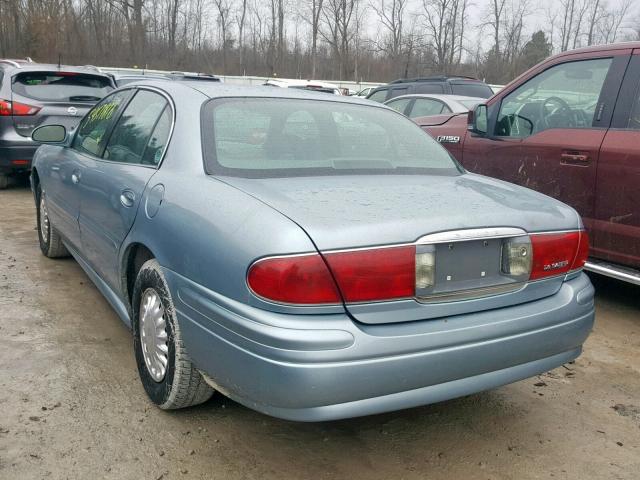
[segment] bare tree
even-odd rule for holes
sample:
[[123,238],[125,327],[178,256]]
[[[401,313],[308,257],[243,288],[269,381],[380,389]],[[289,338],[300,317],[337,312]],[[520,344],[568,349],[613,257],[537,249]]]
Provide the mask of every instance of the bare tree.
[[453,73],[459,64],[464,36],[464,30],[466,19],[467,0],[422,0],[424,22],[423,27],[435,50],[437,67],[445,73]]
[[230,40],[229,35],[229,31],[231,19],[231,11],[230,0],[213,0],[213,2],[217,12],[217,22],[220,29],[220,38],[222,50],[222,69],[226,74],[227,68],[227,57]]

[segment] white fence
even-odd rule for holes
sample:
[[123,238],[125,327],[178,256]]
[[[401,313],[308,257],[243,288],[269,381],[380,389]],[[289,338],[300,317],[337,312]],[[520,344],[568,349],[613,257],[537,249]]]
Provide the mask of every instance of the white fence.
[[[263,84],[272,77],[250,76],[235,76],[215,75],[225,83],[235,85],[258,86]],[[347,88],[353,91],[359,91],[364,88],[369,87],[375,87],[385,84],[385,82],[361,82],[345,81],[325,80],[313,79],[315,80],[332,83],[342,88]],[[127,68],[105,67],[99,67],[101,71],[112,73],[139,74],[165,74],[171,72],[159,70],[145,69]],[[501,89],[503,85],[493,85],[489,85],[495,93]],[[279,78],[281,80],[289,80],[289,79]],[[293,80],[299,79],[290,79]]]
[[[262,85],[272,77],[248,76],[235,76],[215,75],[225,83],[236,85],[240,85],[255,86]],[[110,73],[137,74],[165,74],[171,72],[159,70],[145,69],[127,68],[105,67],[99,67],[102,71]],[[313,79],[320,81],[332,83],[342,88],[348,88],[357,91],[367,87],[375,87],[383,84],[386,82],[363,82],[341,81],[325,80]],[[290,79],[277,78],[281,80],[288,80]]]

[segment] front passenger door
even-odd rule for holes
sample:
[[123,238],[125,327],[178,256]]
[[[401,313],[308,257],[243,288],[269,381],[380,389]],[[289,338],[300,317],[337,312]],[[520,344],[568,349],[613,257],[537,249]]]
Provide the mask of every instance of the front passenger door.
[[154,91],[138,89],[118,119],[100,156],[85,156],[80,188],[82,200],[79,219],[82,248],[91,266],[112,289],[117,290],[119,282],[118,252],[135,219],[143,192],[149,180],[155,173],[165,149],[173,118],[171,106],[164,96]]

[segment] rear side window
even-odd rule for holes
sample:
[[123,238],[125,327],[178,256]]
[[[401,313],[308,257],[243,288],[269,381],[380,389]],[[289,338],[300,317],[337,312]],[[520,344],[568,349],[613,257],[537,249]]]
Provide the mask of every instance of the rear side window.
[[73,142],[73,147],[81,152],[90,154],[96,156],[101,156],[108,133],[123,104],[127,101],[131,94],[131,90],[123,90],[115,93],[106,98],[92,109],[83,119],[80,124],[76,135]]
[[144,157],[144,152],[161,115],[168,103],[164,97],[154,92],[140,90],[129,103],[119,119],[107,144],[104,154],[104,158],[111,161],[133,164],[142,164],[144,158],[146,162],[157,165],[153,158]]
[[375,92],[366,99],[382,103],[383,102],[385,101],[388,91],[388,89],[383,89],[385,90],[380,90]]
[[458,174],[459,170],[446,151],[434,140],[411,121],[385,108],[331,101],[287,99],[241,98],[210,101],[204,108],[202,122],[207,173],[254,178],[312,175],[345,175],[365,173],[404,174],[419,173]]
[[438,83],[425,83],[421,84],[418,84],[413,87],[413,93],[429,94],[430,93],[438,94],[445,93],[443,85]]
[[409,102],[413,101],[412,100],[411,98],[401,98],[403,99],[399,99],[392,101],[388,102],[387,105],[388,106],[399,112],[404,114],[404,112]]
[[100,100],[113,89],[109,79],[101,76],[87,74],[60,72],[24,72],[15,76],[13,82],[12,89],[14,93],[29,98],[41,101],[58,101],[62,102],[89,101],[95,102]]
[[479,83],[461,83],[459,84],[452,84],[451,86],[453,95],[457,95],[475,97],[484,98],[488,98],[492,96],[493,92],[489,86],[485,84]]
[[436,100],[423,98],[418,98],[415,102],[412,107],[410,114],[410,118],[414,118],[435,115],[445,112],[446,113],[451,111],[441,102]]

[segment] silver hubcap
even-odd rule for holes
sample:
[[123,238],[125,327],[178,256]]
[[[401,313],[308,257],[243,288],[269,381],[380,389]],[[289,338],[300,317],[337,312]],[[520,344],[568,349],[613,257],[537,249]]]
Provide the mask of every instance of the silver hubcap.
[[49,223],[48,214],[44,198],[44,195],[41,195],[40,208],[40,227],[42,236],[45,241],[48,241],[49,235]]
[[162,381],[165,376],[168,362],[168,337],[166,329],[166,325],[165,312],[158,294],[154,289],[150,288],[143,293],[140,306],[140,339],[144,360],[148,371],[153,379],[157,382]]

